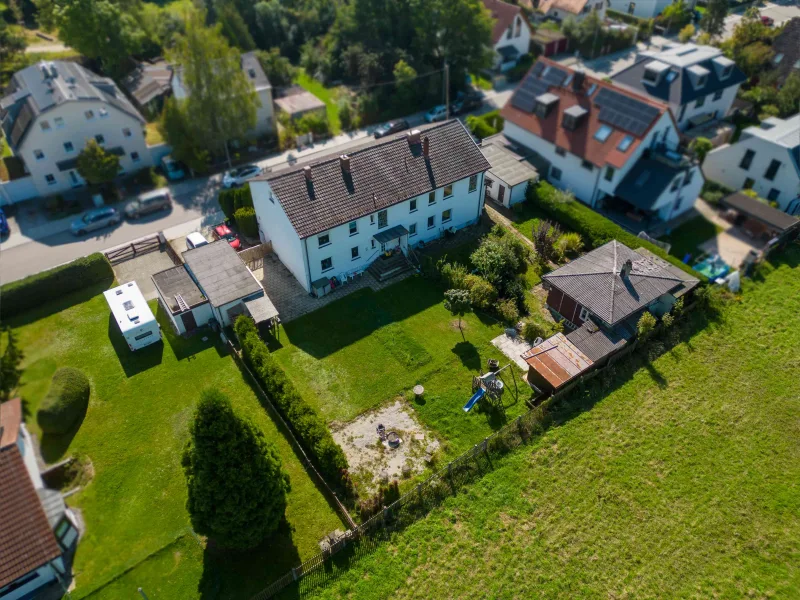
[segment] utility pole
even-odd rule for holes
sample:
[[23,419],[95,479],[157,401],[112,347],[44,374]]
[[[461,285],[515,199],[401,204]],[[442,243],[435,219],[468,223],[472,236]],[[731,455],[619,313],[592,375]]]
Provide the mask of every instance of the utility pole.
[[446,102],[445,100],[446,112],[446,120],[449,120],[450,113],[449,110],[449,66],[445,60],[444,68],[444,72],[445,78],[444,76],[445,86],[445,94]]

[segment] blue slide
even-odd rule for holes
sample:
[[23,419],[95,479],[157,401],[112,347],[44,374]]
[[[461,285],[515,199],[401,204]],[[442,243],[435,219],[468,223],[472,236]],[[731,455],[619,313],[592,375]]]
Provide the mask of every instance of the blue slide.
[[479,388],[463,408],[464,412],[469,412],[480,399],[485,395],[485,391],[483,388]]

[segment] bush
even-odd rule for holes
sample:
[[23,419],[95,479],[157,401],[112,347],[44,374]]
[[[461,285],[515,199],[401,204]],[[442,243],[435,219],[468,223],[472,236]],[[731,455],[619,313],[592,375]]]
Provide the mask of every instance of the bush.
[[556,249],[559,255],[563,257],[577,255],[583,249],[583,241],[579,233],[569,232],[561,235],[556,243]]
[[218,201],[224,213],[228,219],[234,218],[234,214],[238,209],[248,207],[253,208],[253,203],[252,196],[249,184],[245,184],[244,186],[236,188],[226,189],[220,190]]
[[37,421],[43,432],[53,434],[63,434],[69,432],[82,418],[88,407],[90,392],[90,384],[88,379],[82,371],[68,366],[57,370],[53,376],[49,391],[42,401],[37,414]]
[[562,329],[563,327],[558,324],[549,323],[541,314],[534,314],[524,319],[523,324],[522,335],[527,341],[532,342],[537,338],[541,338],[546,339]]
[[250,207],[241,207],[235,211],[234,216],[237,227],[242,235],[248,238],[258,238],[258,224],[254,208]]
[[637,324],[637,331],[638,337],[644,340],[648,339],[652,334],[656,324],[656,319],[649,311],[645,311],[641,316]]
[[437,265],[443,285],[448,289],[467,289],[466,284],[466,280],[468,273],[467,268],[463,265],[459,263],[450,263],[442,259]]
[[244,359],[265,391],[277,407],[302,445],[314,460],[322,474],[332,486],[344,491],[347,496],[352,493],[352,483],[349,477],[347,458],[339,445],[335,442],[321,417],[300,395],[282,369],[270,354],[266,345],[259,335],[257,327],[251,318],[243,315],[236,320],[234,328],[243,352]]
[[499,110],[495,110],[478,116],[474,115],[467,116],[466,122],[467,126],[474,135],[482,139],[497,134],[503,129],[504,123],[504,119],[499,114]]
[[678,37],[679,41],[683,43],[687,42],[694,36],[695,32],[695,27],[690,23],[682,28],[679,32]]
[[715,181],[707,179],[705,182],[700,194],[701,197],[712,205],[718,204],[721,199],[734,191]]
[[560,223],[567,229],[579,233],[589,248],[596,248],[614,239],[634,249],[642,247],[695,277],[704,278],[689,266],[684,264],[678,259],[669,255],[660,248],[628,232],[588,207],[575,200],[565,202],[559,201],[560,196],[552,185],[546,182],[541,182],[537,185],[528,187],[528,200],[539,210]]
[[512,299],[503,299],[496,303],[495,310],[500,319],[510,326],[514,326],[519,320],[519,313],[516,302]]
[[114,278],[113,268],[102,253],[96,253],[86,257],[80,258],[65,265],[27,277],[21,280],[3,285],[0,289],[0,315],[6,319],[54,300],[61,299],[66,295],[102,282],[110,283]]
[[469,292],[470,301],[473,307],[483,310],[488,309],[497,301],[498,293],[495,287],[490,283],[478,275],[469,275],[466,279],[465,284]]

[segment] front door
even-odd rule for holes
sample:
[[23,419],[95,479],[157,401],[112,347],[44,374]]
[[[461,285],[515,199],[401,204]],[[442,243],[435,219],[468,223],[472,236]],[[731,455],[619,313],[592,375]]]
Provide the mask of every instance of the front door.
[[190,312],[183,313],[181,316],[185,331],[188,333],[193,331],[197,328],[197,324],[193,312],[189,311]]
[[502,185],[499,186],[498,195],[498,203],[503,204],[504,206],[505,187]]

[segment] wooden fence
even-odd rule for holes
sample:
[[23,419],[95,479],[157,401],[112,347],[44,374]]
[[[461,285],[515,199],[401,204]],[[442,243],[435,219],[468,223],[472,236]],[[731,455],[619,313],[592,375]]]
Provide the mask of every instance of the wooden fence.
[[133,241],[113,248],[105,251],[105,255],[111,264],[115,265],[125,261],[147,253],[160,250],[161,244],[165,242],[163,238],[163,234],[160,232],[137,239]]
[[264,257],[272,253],[273,250],[271,242],[266,242],[239,252],[239,256],[248,267],[252,271],[262,268]]

